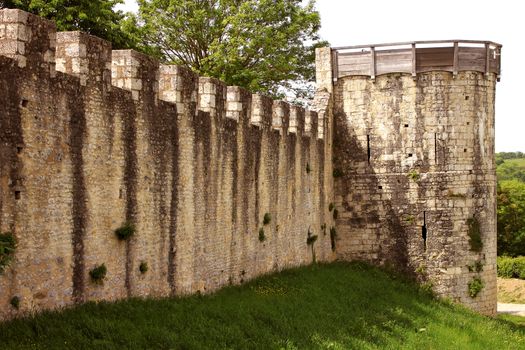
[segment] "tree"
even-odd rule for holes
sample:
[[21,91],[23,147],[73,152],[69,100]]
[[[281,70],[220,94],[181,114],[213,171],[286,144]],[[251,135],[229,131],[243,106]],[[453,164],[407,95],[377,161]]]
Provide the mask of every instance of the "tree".
[[139,31],[134,34],[136,38],[141,37],[143,47],[149,47],[150,51],[166,62],[186,65],[200,74],[219,78],[229,85],[238,85],[255,92],[262,92],[275,97],[283,97],[284,91],[292,91],[295,97],[302,97],[307,92],[308,82],[314,79],[315,47],[325,44],[319,41],[320,16],[314,7],[314,0],[302,5],[302,0],[139,0],[139,12],[135,22],[141,25]]
[[110,41],[114,48],[132,48],[137,47],[133,37],[123,27],[126,16],[122,11],[115,11],[114,6],[123,2],[123,0],[78,0],[74,1],[68,0],[0,0],[0,7],[12,8],[16,8],[39,15],[40,16],[54,21],[57,25],[57,29],[61,31],[80,30]]
[[521,255],[525,255],[525,183],[515,179],[500,181],[498,185],[498,195],[497,199],[498,205],[497,211],[498,217],[497,223],[498,237],[498,255],[509,255],[514,256]]

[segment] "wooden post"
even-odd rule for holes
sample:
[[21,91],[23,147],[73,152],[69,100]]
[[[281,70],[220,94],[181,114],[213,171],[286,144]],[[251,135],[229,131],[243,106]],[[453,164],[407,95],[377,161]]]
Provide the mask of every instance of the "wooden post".
[[370,68],[371,74],[371,79],[374,80],[375,80],[376,73],[375,56],[375,48],[373,47],[371,47],[371,70]]
[[458,56],[459,46],[457,41],[455,42],[454,43],[454,50],[453,69],[453,75],[454,77],[457,76],[459,67],[459,54]]
[[488,75],[490,71],[490,45],[488,42],[486,43],[485,44],[486,57],[485,68],[485,75]]
[[332,50],[332,57],[333,75],[333,81],[336,82],[337,82],[338,78],[338,51],[336,50]]
[[416,69],[416,44],[414,43],[412,43],[412,75],[413,79],[416,79],[417,74]]

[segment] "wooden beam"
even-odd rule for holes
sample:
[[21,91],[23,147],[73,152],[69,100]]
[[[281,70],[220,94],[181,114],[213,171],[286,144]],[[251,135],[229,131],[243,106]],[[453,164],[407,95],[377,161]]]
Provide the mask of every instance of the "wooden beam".
[[416,64],[417,64],[416,57],[416,43],[412,43],[412,75],[413,79],[415,79],[417,75]]
[[490,71],[490,44],[491,43],[487,42],[485,44],[485,52],[486,56],[485,67],[485,74],[488,75]]
[[374,80],[375,80],[376,73],[375,52],[375,48],[373,47],[370,48],[371,52],[371,65],[370,69],[371,79]]
[[461,43],[474,44],[478,44],[482,45],[487,43],[490,45],[497,47],[501,47],[501,44],[489,41],[466,40],[456,39],[451,40],[442,40],[426,41],[404,42],[385,43],[377,44],[358,45],[350,46],[334,47],[333,50],[342,50],[359,49],[373,47],[377,48],[381,47],[394,46],[408,46],[412,44],[422,44],[426,45],[431,44],[445,44],[449,43],[451,44],[455,42]]
[[459,47],[458,42],[454,42],[454,49],[453,68],[453,76],[457,76],[458,72],[459,64]]
[[332,76],[334,82],[337,82],[338,78],[339,71],[338,58],[338,51],[336,50],[332,50],[332,62],[333,70],[332,68],[333,74],[333,78]]

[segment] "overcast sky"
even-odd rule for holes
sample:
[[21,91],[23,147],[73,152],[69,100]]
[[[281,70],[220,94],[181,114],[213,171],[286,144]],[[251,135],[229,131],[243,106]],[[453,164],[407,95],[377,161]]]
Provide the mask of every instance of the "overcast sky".
[[[520,70],[519,62],[525,61],[525,18],[520,1],[512,0],[489,1],[485,0],[443,0],[430,2],[409,0],[365,0],[361,1],[347,0],[317,0],[317,7],[320,13],[322,23],[321,36],[333,46],[338,46],[407,41],[443,39],[463,39],[495,41],[503,45],[501,81],[497,86],[496,101],[496,151],[525,151],[525,116],[524,107],[518,107],[521,102],[525,107],[525,79],[520,85],[519,80],[525,73]],[[126,4],[122,9],[136,12],[136,0],[125,0]]]

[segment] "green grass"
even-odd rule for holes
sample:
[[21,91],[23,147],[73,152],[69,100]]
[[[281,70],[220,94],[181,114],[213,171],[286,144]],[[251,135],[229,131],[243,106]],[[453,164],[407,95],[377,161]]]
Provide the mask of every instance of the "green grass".
[[209,296],[158,300],[131,300],[114,303],[87,304],[60,312],[47,312],[33,318],[16,320],[0,326],[0,343],[2,349],[26,348],[33,349],[300,349],[525,349],[525,326],[513,318],[492,319],[475,314],[463,308],[435,300],[401,278],[366,265],[337,263],[333,264],[306,267],[260,278],[241,287],[229,287]]

